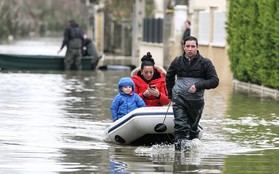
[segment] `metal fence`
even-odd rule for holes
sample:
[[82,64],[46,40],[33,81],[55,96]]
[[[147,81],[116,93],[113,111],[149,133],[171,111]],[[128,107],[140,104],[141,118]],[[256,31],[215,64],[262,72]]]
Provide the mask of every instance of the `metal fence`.
[[159,18],[155,19],[156,18],[144,18],[143,29],[143,40],[144,42],[161,43],[163,42],[163,19]]

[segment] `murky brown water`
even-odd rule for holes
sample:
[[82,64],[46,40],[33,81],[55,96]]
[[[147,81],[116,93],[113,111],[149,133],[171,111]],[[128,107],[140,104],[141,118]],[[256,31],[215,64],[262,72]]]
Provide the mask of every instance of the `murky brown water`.
[[84,174],[89,173],[277,173],[279,146],[279,111],[278,102],[267,99],[262,99],[233,91],[232,86],[220,85],[217,89],[206,92],[206,105],[201,122],[204,129],[204,135],[201,141],[195,141],[192,151],[183,153],[175,153],[172,145],[156,145],[149,147],[124,146],[105,143],[102,139],[105,128],[111,123],[110,106],[112,99],[117,93],[117,83],[120,77],[129,76],[130,71],[112,71],[72,72],[12,72],[0,71],[0,173],[24,174],[37,173],[80,173]]

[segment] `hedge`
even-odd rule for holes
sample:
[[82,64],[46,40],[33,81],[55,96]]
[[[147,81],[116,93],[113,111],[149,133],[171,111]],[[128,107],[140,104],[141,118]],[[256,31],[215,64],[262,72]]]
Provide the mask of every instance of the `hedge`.
[[279,0],[231,0],[229,6],[229,11],[227,23],[227,35],[228,33],[227,41],[229,46],[228,53],[231,63],[231,69],[235,79],[256,84],[278,89],[279,85],[279,12],[278,10],[279,6]]

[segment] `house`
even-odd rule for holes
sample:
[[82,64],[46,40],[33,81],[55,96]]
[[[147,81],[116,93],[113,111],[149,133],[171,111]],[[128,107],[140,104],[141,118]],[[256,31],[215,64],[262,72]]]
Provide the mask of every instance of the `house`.
[[[184,29],[184,22],[187,20],[191,21],[191,35],[195,36],[199,41],[199,50],[203,56],[211,59],[214,65],[222,83],[228,84],[232,84],[232,74],[230,70],[230,62],[227,54],[226,29],[225,30],[227,7],[228,2],[225,0],[213,0],[209,1],[205,0],[189,0],[189,7],[182,5],[173,5],[173,11],[169,13],[164,1],[158,1],[157,6],[165,6],[164,9],[163,39],[162,43],[147,42],[143,40],[139,43],[139,56],[135,57],[137,63],[140,64],[140,59],[146,52],[150,51],[155,59],[156,64],[164,67],[167,69],[171,61],[177,56],[182,54],[181,40]],[[161,14],[163,10],[157,10],[159,14]],[[155,15],[156,16],[162,17],[162,15]]]

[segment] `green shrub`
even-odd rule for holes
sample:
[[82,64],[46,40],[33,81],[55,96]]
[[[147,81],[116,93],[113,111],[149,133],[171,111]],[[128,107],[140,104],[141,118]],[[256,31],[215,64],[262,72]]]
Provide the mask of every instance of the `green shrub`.
[[279,14],[278,10],[279,6],[279,1],[275,0],[232,0],[230,2],[229,13],[227,23],[227,32],[228,36],[227,39],[229,46],[228,53],[231,63],[231,69],[235,78],[242,81],[249,82],[274,88],[279,88],[279,50],[278,52],[279,44]]

